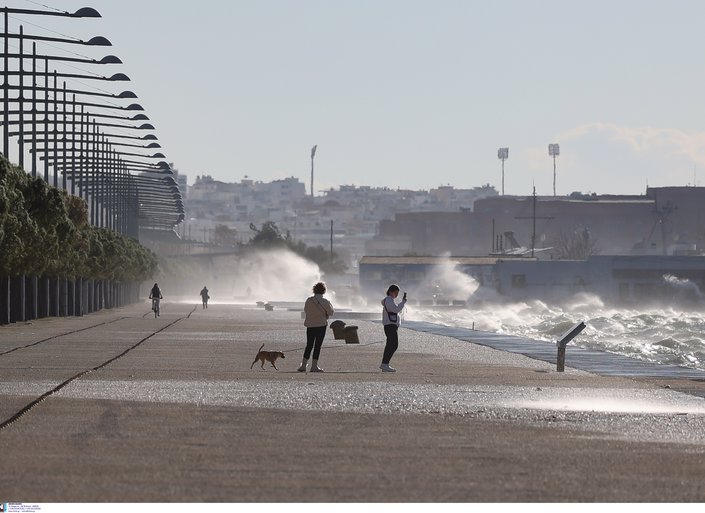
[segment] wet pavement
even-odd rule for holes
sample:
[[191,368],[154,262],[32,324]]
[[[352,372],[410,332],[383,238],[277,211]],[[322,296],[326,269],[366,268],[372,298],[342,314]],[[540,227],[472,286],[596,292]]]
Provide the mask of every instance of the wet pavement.
[[[15,473],[0,477],[1,501],[286,501],[510,501],[705,500],[705,404],[702,379],[672,372],[601,374],[576,368],[579,352],[569,349],[566,372],[558,373],[553,362],[511,350],[497,350],[487,342],[525,349],[532,343],[478,332],[461,334],[426,325],[400,329],[400,348],[392,362],[398,373],[382,373],[378,368],[384,344],[381,324],[352,316],[348,323],[357,325],[361,344],[347,344],[328,333],[320,359],[324,374],[297,373],[306,337],[299,312],[281,309],[268,312],[258,307],[210,304],[208,310],[165,301],[160,319],[150,317],[147,303],[81,318],[44,320],[29,324],[0,327],[0,423],[45,393],[55,391],[0,430],[0,454]],[[266,349],[285,352],[276,369],[250,365],[262,342]],[[602,359],[607,369],[621,365],[605,353],[590,360]],[[561,477],[567,484],[560,489],[548,484]]]

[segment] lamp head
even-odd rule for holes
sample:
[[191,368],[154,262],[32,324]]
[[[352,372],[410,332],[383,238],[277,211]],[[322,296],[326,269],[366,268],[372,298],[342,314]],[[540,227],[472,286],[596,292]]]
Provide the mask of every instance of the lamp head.
[[104,57],[97,63],[104,64],[123,64],[123,61],[116,56],[112,55],[108,55]]
[[95,36],[85,43],[85,44],[93,46],[112,46],[112,43],[106,38],[102,36]]
[[72,17],[95,18],[99,18],[101,17],[100,13],[96,10],[92,8],[88,7],[84,7],[79,9],[71,15]]

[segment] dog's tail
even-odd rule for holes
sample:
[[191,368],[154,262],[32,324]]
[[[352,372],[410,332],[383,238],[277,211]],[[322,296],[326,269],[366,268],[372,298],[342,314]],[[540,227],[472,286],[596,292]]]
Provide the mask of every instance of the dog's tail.
[[259,348],[258,352],[261,351],[265,344],[263,343],[261,347]]

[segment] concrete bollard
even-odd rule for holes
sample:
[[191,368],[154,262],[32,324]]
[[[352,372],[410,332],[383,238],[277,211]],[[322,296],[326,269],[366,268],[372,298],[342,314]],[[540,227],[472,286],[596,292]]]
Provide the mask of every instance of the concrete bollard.
[[346,344],[359,344],[359,340],[357,331],[359,327],[350,325],[343,328],[343,333]]
[[338,320],[334,320],[330,325],[331,330],[332,330],[334,335],[334,339],[341,340],[345,338],[344,334],[344,330],[346,325],[344,321]]

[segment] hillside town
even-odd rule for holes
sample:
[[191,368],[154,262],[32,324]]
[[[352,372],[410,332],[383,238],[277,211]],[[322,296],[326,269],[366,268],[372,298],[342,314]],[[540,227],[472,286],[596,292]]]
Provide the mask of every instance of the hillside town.
[[389,255],[406,252],[408,244],[400,245],[390,238],[379,239],[381,221],[393,221],[397,215],[407,213],[450,213],[471,211],[476,200],[498,195],[496,189],[489,184],[471,189],[457,189],[451,186],[443,186],[426,191],[345,185],[327,190],[313,197],[307,193],[305,184],[293,177],[266,182],[256,181],[247,177],[236,183],[219,182],[208,175],[198,175],[192,185],[187,184],[187,176],[180,174],[177,181],[185,199],[186,219],[176,229],[180,242],[179,247],[172,250],[178,253],[197,253],[220,252],[249,241],[252,235],[251,223],[257,226],[266,221],[274,222],[282,234],[288,233],[294,241],[333,250],[345,263],[349,269],[356,269],[360,259],[367,254]]
[[681,279],[705,290],[705,274],[698,270],[705,246],[705,188],[690,186],[648,187],[644,194],[618,195],[574,192],[565,196],[501,195],[491,184],[460,190],[448,184],[428,191],[344,185],[312,195],[296,176],[263,183],[246,177],[237,183],[228,183],[200,174],[191,185],[183,174],[176,176],[185,201],[185,221],[175,228],[142,231],[139,238],[161,256],[189,259],[215,279],[233,265],[233,256],[246,246],[264,223],[275,225],[281,235],[292,243],[315,247],[340,263],[345,271],[326,272],[326,279],[335,281],[339,289],[370,291],[379,281],[402,282],[438,303],[440,289],[447,289],[451,284],[428,281],[449,258],[457,269],[491,291],[513,298],[538,297],[554,300],[586,290],[623,303],[670,295]]
[[428,191],[351,185],[342,185],[313,196],[296,176],[263,183],[247,177],[236,183],[221,182],[206,174],[197,176],[193,184],[188,184],[186,175],[179,174],[177,181],[185,199],[186,217],[170,238],[158,233],[145,234],[147,240],[168,241],[176,245],[166,253],[189,254],[220,252],[248,242],[253,234],[250,226],[270,221],[294,241],[333,250],[350,269],[356,269],[362,256],[437,256],[447,254],[460,256],[515,255],[549,259],[584,258],[598,254],[623,255],[680,255],[700,253],[705,247],[705,187],[648,187],[644,194],[618,195],[573,192],[565,196],[538,196],[529,192],[526,196],[500,195],[490,183],[469,189],[458,189],[448,184]]

